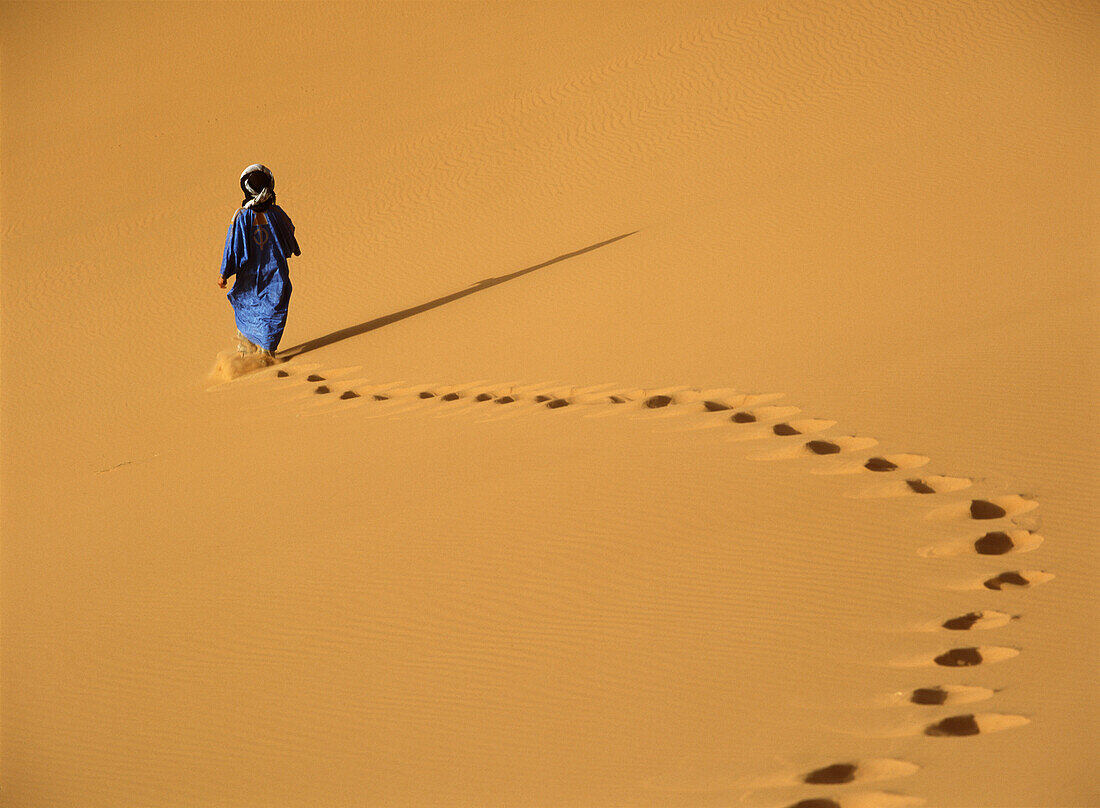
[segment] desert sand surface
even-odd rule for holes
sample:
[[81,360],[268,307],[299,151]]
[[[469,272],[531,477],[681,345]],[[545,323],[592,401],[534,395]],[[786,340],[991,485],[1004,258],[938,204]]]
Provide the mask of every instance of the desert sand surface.
[[[0,4],[2,283],[2,670],[0,802],[8,807],[719,806],[834,808],[1097,805],[1097,353],[1097,91],[1100,9],[1087,0],[784,0],[690,3]],[[226,230],[241,200],[238,173],[254,161],[269,166],[302,248],[280,364],[230,380],[210,371],[234,344],[232,311],[216,282]]]

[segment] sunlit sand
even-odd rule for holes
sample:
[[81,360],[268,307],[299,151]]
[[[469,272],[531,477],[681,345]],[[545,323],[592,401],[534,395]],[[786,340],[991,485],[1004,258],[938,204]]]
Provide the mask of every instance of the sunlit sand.
[[[151,806],[751,806],[755,808],[1095,805],[1097,505],[1096,84],[1100,13],[1092,2],[770,2],[78,5],[0,5],[2,92],[2,801],[13,808]],[[303,253],[289,264],[295,292],[276,364],[235,356],[233,315],[216,278],[227,229],[240,202],[239,172],[257,161],[271,168]]]

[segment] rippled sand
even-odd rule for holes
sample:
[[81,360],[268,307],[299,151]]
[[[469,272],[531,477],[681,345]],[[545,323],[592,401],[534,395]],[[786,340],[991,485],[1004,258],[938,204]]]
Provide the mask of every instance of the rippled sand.
[[[2,5],[0,9],[2,97],[2,733],[0,787],[4,806],[799,806],[803,807],[1095,805],[1093,766],[1097,474],[1095,97],[1100,14],[1089,2],[822,2]],[[302,244],[281,364],[226,382],[209,376],[217,355],[234,345],[231,312],[215,280],[243,166],[267,164]]]

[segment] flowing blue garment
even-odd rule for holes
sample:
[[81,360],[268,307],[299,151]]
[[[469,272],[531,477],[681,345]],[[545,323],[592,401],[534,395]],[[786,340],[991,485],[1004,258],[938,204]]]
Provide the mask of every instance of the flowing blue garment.
[[[236,275],[234,286],[227,296],[234,309],[237,329],[253,343],[269,351],[276,350],[283,334],[292,290],[287,261],[290,256],[300,254],[291,220],[281,208],[273,204],[263,215],[245,207],[238,211],[227,235],[220,276],[227,278]],[[258,220],[260,215],[267,220],[262,225]]]

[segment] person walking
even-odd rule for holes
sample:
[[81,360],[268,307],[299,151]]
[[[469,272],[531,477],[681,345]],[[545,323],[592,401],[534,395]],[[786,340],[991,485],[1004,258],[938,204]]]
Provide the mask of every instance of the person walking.
[[291,219],[275,202],[275,182],[271,171],[263,165],[253,164],[244,169],[240,177],[240,185],[245,194],[242,206],[235,214],[227,235],[218,284],[219,288],[226,288],[228,279],[235,276],[233,287],[227,296],[233,308],[237,327],[238,353],[243,356],[255,355],[264,362],[272,362],[285,328],[292,288],[287,262],[290,257],[301,255]]

